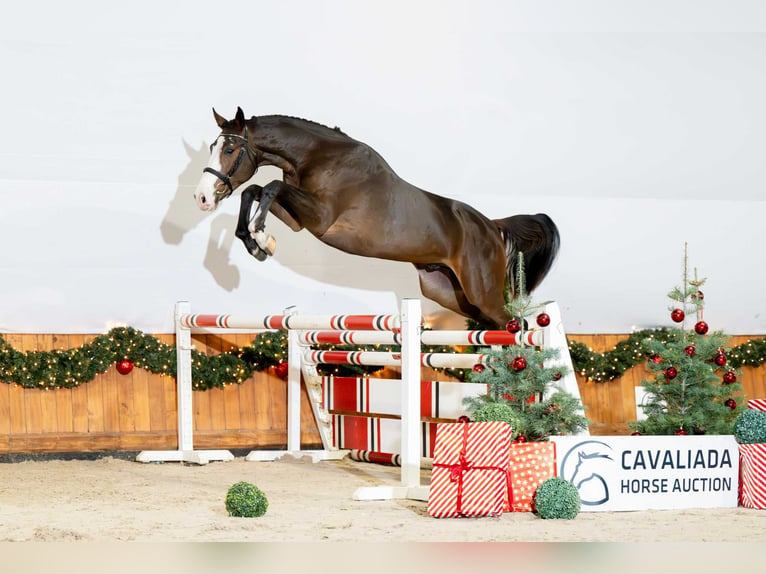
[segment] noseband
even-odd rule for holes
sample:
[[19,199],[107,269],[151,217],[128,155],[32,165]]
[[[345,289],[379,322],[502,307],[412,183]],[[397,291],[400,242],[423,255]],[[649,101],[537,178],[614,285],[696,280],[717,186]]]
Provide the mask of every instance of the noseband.
[[[236,138],[244,140],[245,144],[241,147],[237,156],[228,173],[224,174],[210,167],[203,168],[203,173],[206,172],[213,174],[225,184],[228,188],[228,194],[216,191],[214,195],[218,197],[230,195],[233,191],[233,187],[231,183],[231,177],[236,173],[242,162],[246,150],[249,157],[251,153],[249,146],[248,138],[235,134],[221,134],[220,136]],[[255,157],[253,161],[255,169],[254,174],[258,167]],[[247,127],[245,133],[247,134]]]

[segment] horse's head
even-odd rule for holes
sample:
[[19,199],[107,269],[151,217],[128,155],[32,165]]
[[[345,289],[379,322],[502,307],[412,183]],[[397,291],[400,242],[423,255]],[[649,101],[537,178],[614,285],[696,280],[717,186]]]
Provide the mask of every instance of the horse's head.
[[248,141],[249,136],[243,111],[238,107],[235,119],[227,120],[221,116],[213,109],[214,118],[222,131],[210,147],[210,159],[197,186],[195,193],[195,198],[200,209],[208,211],[214,210],[220,201],[232,194],[234,189],[252,177],[257,167],[256,153],[250,148]]

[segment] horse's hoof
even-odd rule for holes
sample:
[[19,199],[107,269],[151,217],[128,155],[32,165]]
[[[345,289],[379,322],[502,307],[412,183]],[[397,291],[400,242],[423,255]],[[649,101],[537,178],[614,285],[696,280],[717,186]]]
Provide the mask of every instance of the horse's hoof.
[[254,248],[256,249],[249,250],[250,254],[254,257],[259,261],[265,261],[268,257],[269,255],[258,247]]
[[270,256],[274,254],[276,246],[276,242],[273,236],[262,231],[259,231],[252,234],[252,236],[262,251],[263,251]]

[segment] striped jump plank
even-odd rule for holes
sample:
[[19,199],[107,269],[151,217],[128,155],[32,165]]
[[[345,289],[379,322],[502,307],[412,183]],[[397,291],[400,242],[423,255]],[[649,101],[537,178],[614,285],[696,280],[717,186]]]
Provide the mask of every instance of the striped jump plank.
[[[494,330],[476,330],[470,331],[448,330],[440,331],[422,331],[421,336],[421,342],[426,345],[454,345],[459,346],[502,345],[506,346],[519,345],[522,339],[521,333],[510,333],[506,331]],[[393,331],[306,331],[299,334],[299,341],[306,345],[326,344],[349,345],[401,345],[401,336],[399,332]],[[539,330],[525,332],[523,339],[526,345],[539,346],[543,345],[543,332]]]
[[[322,364],[361,365],[376,366],[401,366],[401,353],[373,351],[328,351],[306,350],[303,354],[304,362],[315,365]],[[421,366],[433,368],[471,368],[477,364],[483,364],[489,359],[488,355],[482,354],[425,353],[421,353]]]
[[316,329],[388,331],[401,328],[399,316],[394,314],[378,315],[342,315],[322,316],[300,315],[269,315],[259,318],[252,318],[236,316],[228,314],[215,315],[209,314],[187,314],[179,316],[179,324],[186,328],[204,327],[230,329],[292,329],[301,330]]

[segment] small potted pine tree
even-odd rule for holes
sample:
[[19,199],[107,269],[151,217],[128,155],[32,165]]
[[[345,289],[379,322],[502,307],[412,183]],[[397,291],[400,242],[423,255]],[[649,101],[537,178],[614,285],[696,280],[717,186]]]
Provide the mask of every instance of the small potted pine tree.
[[[700,288],[705,282],[704,278],[699,279],[695,268],[693,278],[688,275],[687,249],[685,245],[684,252],[682,285],[674,288],[667,296],[674,302],[669,308],[671,319],[679,326],[669,330],[667,337],[646,339],[645,345],[649,353],[648,367],[655,377],[642,381],[646,396],[643,406],[646,419],[630,424],[636,434],[659,435],[719,434],[732,434],[734,422],[741,410],[742,399],[738,395],[743,387],[737,381],[737,372],[728,365],[725,346],[729,338],[722,331],[711,331],[702,316],[705,302],[704,295]],[[695,317],[693,328],[685,327],[691,315]]]

